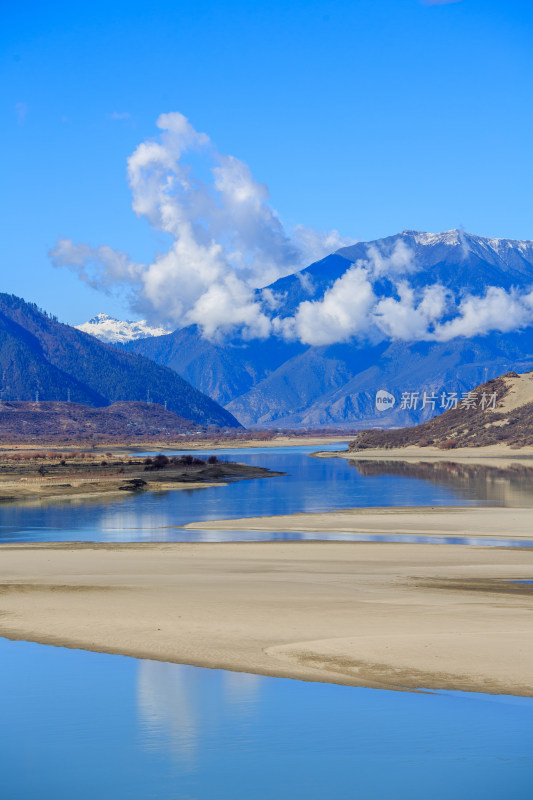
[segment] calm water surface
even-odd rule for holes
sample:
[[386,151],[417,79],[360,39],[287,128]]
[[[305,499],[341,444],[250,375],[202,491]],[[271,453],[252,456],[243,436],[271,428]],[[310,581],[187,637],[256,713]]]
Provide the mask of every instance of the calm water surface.
[[214,800],[331,800],[531,800],[533,781],[533,700],[459,693],[390,692],[269,678],[0,640],[0,693],[2,721],[0,728],[0,796],[6,800]]
[[[391,692],[276,679],[0,640],[0,798],[7,800],[150,800],[295,800],[477,800],[530,800],[533,796],[533,700],[460,693]],[[350,464],[346,459],[315,459],[308,456],[315,448],[285,448],[216,452],[217,456],[286,471],[287,477],[248,481],[209,489],[129,496],[111,501],[30,504],[0,507],[0,541],[149,541],[307,538],[305,534],[185,532],[170,528],[191,521],[362,506],[423,505],[533,505],[532,480],[527,470],[491,471],[447,465]],[[394,541],[392,536],[375,536],[376,541]],[[482,536],[463,543],[484,544]]]
[[[197,452],[201,457],[214,453],[220,458],[266,467],[287,473],[284,477],[245,481],[198,490],[185,489],[163,493],[144,493],[106,500],[31,503],[0,506],[0,541],[167,541],[232,539],[303,538],[297,534],[270,535],[188,532],[179,531],[172,528],[194,521],[315,511],[349,507],[398,506],[498,505],[533,506],[533,470],[500,471],[452,465],[413,465],[388,462],[351,462],[343,458],[314,458],[309,455],[317,447],[290,447]],[[328,449],[337,450],[343,446],[335,444]]]

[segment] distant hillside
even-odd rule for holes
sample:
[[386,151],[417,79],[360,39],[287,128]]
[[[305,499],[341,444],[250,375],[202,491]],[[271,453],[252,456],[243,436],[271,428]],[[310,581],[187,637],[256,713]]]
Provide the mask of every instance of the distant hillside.
[[447,411],[420,425],[394,430],[364,430],[350,444],[350,451],[362,451],[368,449],[387,449],[414,446],[422,447],[431,446],[446,450],[465,447],[479,447],[502,444],[515,448],[533,445],[533,371],[519,376],[516,372],[510,372],[505,375],[476,387],[464,398],[459,398],[458,407]]
[[71,401],[94,406],[104,406],[120,401],[146,401],[147,397],[152,401],[162,404],[166,402],[169,410],[200,425],[215,425],[221,427],[235,427],[239,424],[232,415],[169,368],[158,365],[146,358],[124,352],[72,327],[62,324],[18,297],[0,294],[0,399],[6,401],[33,401],[38,391],[40,401],[67,401],[69,391]]
[[[403,391],[461,392],[512,369],[522,372],[533,369],[533,326],[514,331],[494,331],[469,337],[462,336],[446,341],[403,341],[382,337],[377,340],[358,339],[321,346],[309,346],[296,341],[229,338],[220,343],[205,340],[194,326],[163,336],[126,343],[126,350],[142,354],[172,368],[194,385],[212,396],[248,427],[311,427],[402,426],[425,421],[433,412],[428,408],[401,409],[400,400]],[[303,301],[317,301],[352,266],[376,253],[385,260],[398,246],[412,255],[412,268],[406,277],[414,292],[436,284],[449,291],[457,304],[467,295],[483,296],[489,286],[508,292],[530,293],[533,283],[533,243],[481,237],[459,231],[436,234],[406,231],[397,235],[344,248],[296,274],[282,278],[269,287],[278,304],[275,314],[289,318]],[[394,409],[381,413],[376,410],[375,396],[381,388],[396,396]],[[394,282],[386,274],[373,286],[377,297],[396,296]]]
[[[229,340],[218,343],[203,338],[197,326],[190,326],[166,335],[128,342],[124,347],[128,352],[140,353],[156,362],[172,368],[195,386],[203,386],[202,390],[222,405],[229,403],[233,398],[243,395],[292,358],[307,349],[299,343],[289,343],[273,338],[248,342]],[[286,400],[283,393],[278,393],[277,403],[282,407]]]
[[109,441],[114,439],[122,441],[145,439],[166,439],[195,430],[198,426],[157,404],[137,402],[118,402],[106,407],[96,408],[70,402],[9,402],[0,404],[0,442],[32,442],[38,440],[63,442],[95,440]]

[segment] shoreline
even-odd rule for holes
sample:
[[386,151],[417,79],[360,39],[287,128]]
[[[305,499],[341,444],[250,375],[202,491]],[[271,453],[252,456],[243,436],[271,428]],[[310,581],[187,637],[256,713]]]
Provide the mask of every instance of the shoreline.
[[0,636],[11,639],[280,677],[397,690],[459,690],[533,697],[533,587],[512,582],[533,579],[533,552],[448,545],[439,549],[427,544],[399,544],[302,542],[180,544],[1,544],[0,577]]
[[446,450],[433,447],[426,447],[410,446],[402,448],[373,448],[357,450],[331,451],[318,451],[310,455],[317,458],[327,458],[340,457],[355,461],[401,461],[409,463],[429,462],[452,462],[472,464],[478,463],[487,466],[503,467],[517,465],[529,466],[533,467],[533,447],[526,447],[518,449],[513,449],[504,445],[493,445],[488,447],[470,448],[457,448]]
[[58,457],[46,454],[24,461],[0,460],[0,506],[44,501],[57,502],[73,500],[117,498],[140,494],[144,492],[158,492],[178,490],[211,488],[217,486],[227,486],[229,482],[278,476],[283,474],[266,468],[225,461],[211,463],[190,457],[190,464],[178,458],[171,461],[167,459],[164,465],[155,467],[142,461],[123,460],[103,461],[99,464],[92,461],[80,460],[59,461]]
[[533,508],[477,507],[420,506],[416,507],[396,507],[356,508],[284,515],[192,522],[180,527],[190,530],[251,531],[322,533],[333,532],[337,533],[415,535],[442,537],[488,537],[533,540]]
[[233,439],[223,440],[194,438],[189,440],[166,440],[150,439],[138,442],[114,440],[107,441],[103,440],[97,443],[82,440],[78,441],[74,440],[66,442],[39,440],[31,442],[0,442],[0,455],[15,451],[50,450],[64,451],[66,449],[89,449],[96,454],[112,449],[115,454],[129,454],[139,452],[166,451],[213,450],[263,448],[272,448],[294,446],[318,446],[326,444],[340,444],[353,439],[355,433],[350,433],[344,437],[340,435],[330,436],[280,436],[273,439]]
[[[120,498],[125,500],[134,493],[122,491],[117,488],[84,489],[83,487],[78,487],[78,491],[68,494],[56,494],[44,492],[16,497],[0,498],[0,507],[5,506],[40,504],[47,502],[54,502],[101,501],[109,499],[116,500]],[[198,489],[213,488],[217,486],[227,486],[228,484],[223,482],[213,483],[203,482],[178,484],[174,483],[162,484],[149,484],[142,491],[149,492],[176,491],[190,489]]]

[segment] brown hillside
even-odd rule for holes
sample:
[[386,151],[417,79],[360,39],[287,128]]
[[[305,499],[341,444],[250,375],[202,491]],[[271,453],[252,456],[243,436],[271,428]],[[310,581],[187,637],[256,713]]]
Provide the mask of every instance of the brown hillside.
[[166,437],[177,435],[199,429],[197,425],[155,403],[131,402],[118,402],[106,407],[96,408],[74,403],[52,402],[5,402],[0,404],[0,442],[26,442],[40,440],[63,442],[83,439],[128,440],[132,439]]
[[[393,430],[364,430],[350,444],[350,450],[357,451],[373,448],[391,449],[412,446],[435,446],[445,450],[463,447],[480,447],[504,443],[513,448],[533,446],[533,371],[520,375],[511,372],[477,387],[470,394],[476,398],[476,406],[472,408],[465,407],[468,403],[445,412],[422,424],[412,427]],[[482,408],[481,398],[485,396],[485,404],[495,392],[496,398],[495,408]]]

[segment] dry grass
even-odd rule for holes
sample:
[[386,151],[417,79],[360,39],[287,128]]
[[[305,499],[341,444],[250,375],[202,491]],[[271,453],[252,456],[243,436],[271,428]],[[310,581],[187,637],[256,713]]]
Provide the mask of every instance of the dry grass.
[[[409,446],[428,447],[432,446],[446,451],[466,447],[475,448],[501,444],[514,448],[533,446],[533,399],[517,408],[512,404],[506,404],[506,398],[510,392],[511,386],[516,386],[520,379],[526,380],[526,376],[520,376],[512,372],[476,387],[473,391],[479,395],[484,392],[488,395],[496,393],[498,400],[496,410],[475,408],[470,409],[460,408],[452,409],[420,425],[396,430],[364,430],[350,443],[350,449],[356,451],[375,448],[389,449]],[[526,381],[530,382],[529,374]]]

